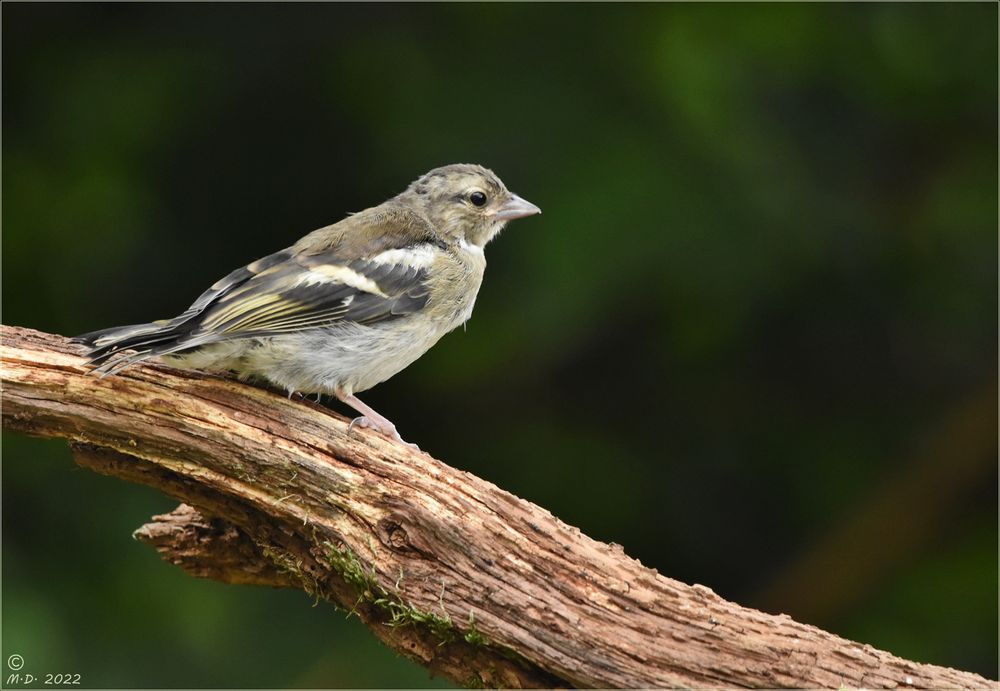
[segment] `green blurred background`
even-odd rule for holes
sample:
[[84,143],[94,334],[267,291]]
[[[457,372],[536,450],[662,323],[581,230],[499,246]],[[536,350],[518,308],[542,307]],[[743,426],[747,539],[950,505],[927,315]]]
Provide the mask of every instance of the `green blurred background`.
[[[432,166],[480,161],[546,213],[514,224],[488,250],[490,268],[471,323],[365,399],[431,453],[534,502],[672,577],[709,586],[728,599],[799,619],[912,659],[997,675],[997,4],[732,5],[65,5],[3,4],[3,322],[65,334],[174,315],[223,274],[351,211],[381,202]],[[26,672],[80,672],[85,687],[447,686],[378,645],[362,626],[299,592],[233,587],[190,578],[129,537],[134,528],[175,503],[154,492],[75,469],[64,443],[4,435],[2,655],[22,654]]]

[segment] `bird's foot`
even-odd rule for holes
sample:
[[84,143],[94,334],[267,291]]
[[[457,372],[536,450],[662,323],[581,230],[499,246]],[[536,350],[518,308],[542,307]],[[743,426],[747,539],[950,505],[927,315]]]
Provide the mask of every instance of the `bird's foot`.
[[405,445],[417,451],[421,451],[416,444],[407,442],[400,436],[394,424],[385,419],[379,420],[374,420],[366,416],[360,416],[353,419],[350,424],[348,430],[348,435],[355,427],[372,429],[386,437]]

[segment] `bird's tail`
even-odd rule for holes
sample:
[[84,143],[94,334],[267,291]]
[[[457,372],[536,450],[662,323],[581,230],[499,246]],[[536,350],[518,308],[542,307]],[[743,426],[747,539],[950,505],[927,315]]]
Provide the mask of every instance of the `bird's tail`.
[[[190,338],[190,327],[186,328],[185,320],[174,319],[149,323],[110,328],[82,334],[73,338],[73,342],[85,344],[91,348],[88,354],[90,363],[97,366],[94,371],[103,376],[116,373],[133,364],[149,358],[198,346],[198,342],[192,342]],[[134,352],[124,354],[126,350]]]

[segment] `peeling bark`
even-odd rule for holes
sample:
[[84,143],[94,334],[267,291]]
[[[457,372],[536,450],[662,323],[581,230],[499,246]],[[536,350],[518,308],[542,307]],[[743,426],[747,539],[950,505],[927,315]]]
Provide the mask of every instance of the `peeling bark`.
[[386,645],[462,685],[517,687],[735,687],[1000,688],[997,683],[967,672],[912,662],[777,615],[765,614],[724,600],[707,588],[682,584],[641,565],[616,546],[594,541],[542,509],[478,478],[365,431],[348,432],[346,419],[318,406],[224,378],[146,364],[106,378],[89,375],[77,348],[62,337],[2,326],[3,426],[23,433],[69,440],[82,467],[158,488],[185,504],[137,530],[135,536],[193,575],[222,581],[299,588],[355,612]]

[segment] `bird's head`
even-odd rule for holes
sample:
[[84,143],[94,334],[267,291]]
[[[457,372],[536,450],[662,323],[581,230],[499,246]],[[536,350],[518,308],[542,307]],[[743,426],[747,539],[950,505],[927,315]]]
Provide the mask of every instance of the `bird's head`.
[[511,220],[541,213],[538,207],[508,191],[502,181],[491,171],[479,165],[467,164],[455,164],[434,169],[414,181],[398,198],[402,201],[416,205],[434,225],[438,232],[445,236],[482,248]]

